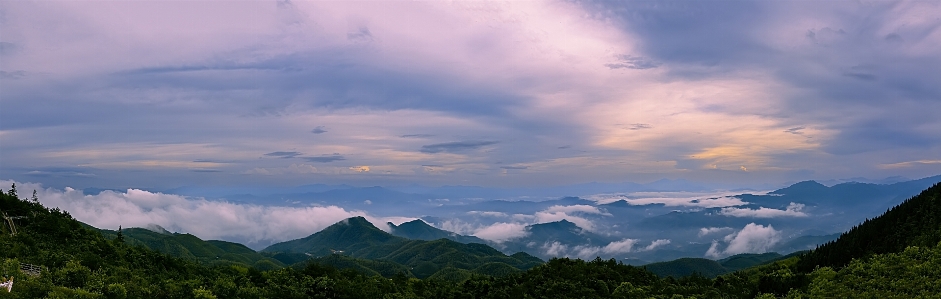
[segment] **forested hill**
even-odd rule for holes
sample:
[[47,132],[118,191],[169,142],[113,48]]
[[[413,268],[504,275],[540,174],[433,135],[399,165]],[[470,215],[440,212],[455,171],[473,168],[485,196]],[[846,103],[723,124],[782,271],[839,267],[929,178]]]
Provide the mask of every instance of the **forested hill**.
[[274,244],[262,250],[264,252],[284,252],[305,253],[315,256],[322,256],[341,251],[351,254],[360,250],[369,250],[380,246],[405,242],[407,239],[391,235],[381,230],[362,217],[353,217],[341,221],[307,237]]
[[801,258],[799,268],[804,271],[810,271],[819,266],[842,267],[848,264],[851,260],[865,257],[874,254],[895,253],[900,252],[909,246],[932,247],[941,242],[941,183],[938,183],[917,195],[890,209],[881,216],[867,220],[841,235],[837,240],[824,244]]
[[[224,241],[214,240],[205,241],[191,234],[171,233],[159,227],[149,229],[141,228],[127,228],[120,231],[126,243],[130,245],[142,246],[177,257],[199,261],[205,264],[240,264],[264,270],[277,269],[287,265],[275,259],[267,257],[241,244]],[[110,230],[100,229],[101,233],[108,239],[115,239],[119,232]]]
[[341,221],[305,238],[275,244],[263,250],[266,254],[289,253],[300,253],[319,258],[334,254],[348,257],[352,259],[335,259],[323,261],[344,262],[336,265],[349,265],[354,268],[368,268],[379,273],[387,272],[385,265],[381,270],[367,265],[377,265],[364,260],[386,261],[408,266],[412,275],[421,278],[431,277],[441,271],[445,271],[461,277],[468,277],[471,273],[496,274],[525,270],[542,263],[539,259],[524,253],[520,253],[509,256],[487,245],[475,243],[464,244],[444,238],[430,241],[422,240],[412,240],[394,236],[379,229],[362,217],[353,217]]

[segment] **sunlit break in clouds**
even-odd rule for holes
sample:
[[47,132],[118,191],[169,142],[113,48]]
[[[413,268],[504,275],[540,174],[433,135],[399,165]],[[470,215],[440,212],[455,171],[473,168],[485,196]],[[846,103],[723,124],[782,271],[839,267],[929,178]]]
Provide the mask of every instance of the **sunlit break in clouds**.
[[[810,179],[901,176],[918,179],[941,171],[941,78],[936,74],[941,67],[941,3],[934,1],[538,1],[493,2],[149,1],[3,1],[0,5],[0,178],[63,188],[169,189],[184,186],[293,186],[313,183],[369,185],[468,185],[498,187],[541,187],[593,182],[649,182],[664,178],[747,187]],[[737,252],[746,227],[715,254]],[[803,211],[796,205],[780,211],[799,218]],[[729,209],[732,214],[768,213],[764,210]]]

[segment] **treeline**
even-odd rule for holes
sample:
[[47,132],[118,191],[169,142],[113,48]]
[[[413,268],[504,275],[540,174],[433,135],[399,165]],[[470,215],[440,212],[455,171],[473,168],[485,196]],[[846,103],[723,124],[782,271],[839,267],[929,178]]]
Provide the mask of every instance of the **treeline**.
[[941,241],[941,184],[936,184],[917,195],[890,209],[881,216],[867,220],[844,233],[836,240],[820,246],[815,250],[802,257],[797,268],[804,272],[812,271],[817,267],[829,267],[842,268],[855,259],[863,258],[875,254],[899,253],[910,246],[931,247]]

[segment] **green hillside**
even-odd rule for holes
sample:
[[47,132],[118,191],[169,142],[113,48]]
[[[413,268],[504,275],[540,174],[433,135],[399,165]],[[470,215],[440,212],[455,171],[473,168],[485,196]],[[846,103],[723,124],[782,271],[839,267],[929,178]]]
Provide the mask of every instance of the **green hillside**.
[[[487,263],[499,263],[518,270],[525,270],[542,263],[539,259],[527,254],[519,254],[508,256],[497,250],[483,244],[474,243],[464,244],[444,238],[430,241],[420,240],[411,240],[394,236],[379,229],[362,217],[352,217],[305,238],[275,244],[263,250],[266,254],[287,253],[305,253],[317,258],[335,254],[352,257],[351,262],[369,260],[393,262],[408,267],[411,275],[420,278],[430,277],[439,271],[449,267],[471,271],[485,272],[492,268],[500,274],[507,272],[505,267],[492,266],[480,268]],[[341,268],[371,268],[367,265],[350,266],[345,265],[333,265]]]
[[379,260],[360,259],[338,254],[333,254],[312,259],[305,262],[300,268],[303,268],[311,264],[318,264],[324,266],[329,266],[338,269],[350,269],[367,276],[375,276],[392,277],[398,274],[404,274],[407,276],[412,276],[409,268],[400,264],[394,262]]
[[696,274],[708,277],[713,277],[730,272],[729,270],[717,262],[712,260],[701,258],[682,258],[676,260],[664,262],[651,263],[643,266],[645,269],[662,277],[682,277]]
[[681,258],[676,260],[646,264],[643,267],[661,277],[681,277],[693,275],[698,275],[706,277],[714,277],[739,270],[766,264],[781,259],[782,255],[771,252],[772,253],[754,254],[740,254],[731,256],[717,261],[701,258]]
[[[241,244],[216,240],[205,241],[190,234],[171,233],[158,226],[152,229],[136,228],[130,228],[121,230],[125,243],[141,246],[177,257],[195,260],[207,264],[225,264],[234,263],[266,269],[280,268],[286,266],[282,262],[272,258],[266,257],[251,249]],[[118,231],[100,230],[105,237],[112,239],[117,237]]]
[[875,254],[898,253],[910,246],[931,247],[936,245],[941,239],[941,182],[931,187],[917,195],[890,209],[881,216],[867,220],[844,233],[836,240],[822,245],[801,258],[798,267],[803,271],[811,271],[818,266],[841,267],[849,264],[851,260],[861,258]]
[[784,256],[775,252],[768,252],[770,253],[754,254],[740,254],[732,256],[716,261],[722,266],[730,271],[734,271],[764,264],[780,259]]

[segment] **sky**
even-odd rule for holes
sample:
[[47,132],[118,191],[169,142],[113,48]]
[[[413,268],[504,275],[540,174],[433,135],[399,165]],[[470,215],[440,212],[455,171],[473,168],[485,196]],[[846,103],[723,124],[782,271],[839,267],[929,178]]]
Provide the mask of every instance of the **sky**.
[[185,186],[292,186],[312,184],[538,187],[594,182],[648,182],[666,178],[704,183],[748,186],[814,179],[907,177],[915,179],[941,173],[941,54],[941,2],[935,1],[407,1],[1,1],[0,6],[0,178],[58,188],[164,189]]

